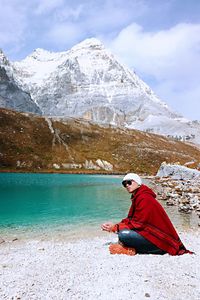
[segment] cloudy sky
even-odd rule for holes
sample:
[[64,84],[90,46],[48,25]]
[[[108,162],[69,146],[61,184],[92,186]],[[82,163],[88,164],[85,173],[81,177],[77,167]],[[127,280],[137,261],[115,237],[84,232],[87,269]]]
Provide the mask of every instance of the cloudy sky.
[[11,61],[23,59],[36,48],[42,48],[52,51],[62,51],[67,50],[77,43],[87,38],[95,37],[101,40],[107,48],[117,55],[121,62],[125,63],[132,69],[152,88],[155,93],[173,109],[187,118],[200,120],[200,0],[72,0],[0,0],[0,47]]

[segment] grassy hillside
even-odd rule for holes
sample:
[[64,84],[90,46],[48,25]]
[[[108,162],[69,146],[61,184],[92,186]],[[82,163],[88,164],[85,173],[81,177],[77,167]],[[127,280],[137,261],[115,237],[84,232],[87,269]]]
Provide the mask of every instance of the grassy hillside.
[[200,150],[191,145],[169,139],[158,135],[120,128],[99,126],[80,119],[73,119],[59,120],[40,117],[30,114],[21,113],[4,109],[0,109],[0,170],[39,171],[65,171],[88,172],[106,172],[104,167],[97,167],[96,160],[105,161],[113,165],[113,169],[107,169],[108,173],[114,173],[132,171],[144,174],[155,174],[163,161],[170,162],[179,162],[182,164],[195,160],[196,166],[200,161]]

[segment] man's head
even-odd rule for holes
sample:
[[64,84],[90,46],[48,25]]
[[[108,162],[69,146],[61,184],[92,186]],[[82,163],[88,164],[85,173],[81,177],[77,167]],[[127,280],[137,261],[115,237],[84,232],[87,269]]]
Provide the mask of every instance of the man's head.
[[122,185],[126,188],[129,193],[133,193],[142,183],[142,181],[139,175],[138,175],[134,173],[128,173],[128,174],[124,176],[122,183]]

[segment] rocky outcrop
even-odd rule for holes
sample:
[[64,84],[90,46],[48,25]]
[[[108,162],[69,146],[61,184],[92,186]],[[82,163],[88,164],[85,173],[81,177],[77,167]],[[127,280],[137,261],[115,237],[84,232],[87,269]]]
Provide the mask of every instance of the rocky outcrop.
[[41,111],[37,104],[33,101],[31,97],[29,92],[23,90],[15,80],[13,76],[14,72],[13,67],[12,65],[4,54],[2,50],[0,48],[0,107],[8,108],[13,109],[17,111],[24,112],[29,112],[39,114],[41,114]]
[[[166,201],[167,206],[171,206],[175,205],[178,206],[178,210],[181,212],[188,213],[195,211],[200,218],[200,171],[193,169],[188,168],[184,166],[178,165],[173,165],[163,163],[160,168],[157,174],[155,181],[158,198],[160,200]],[[200,225],[200,220],[199,221],[199,227]]]
[[39,108],[33,101],[28,93],[23,91],[24,90],[20,89],[13,79],[9,77],[6,71],[5,67],[4,67],[0,65],[0,107],[8,108],[23,112],[30,112],[38,114],[41,114],[41,110]]
[[[174,164],[168,164],[164,162],[165,163],[162,163],[156,175],[156,176],[161,177],[168,177],[168,176],[174,179],[183,180],[189,180],[193,179],[198,178],[200,179],[200,171],[196,169],[192,169],[185,166],[178,165]],[[187,165],[187,164],[188,163],[184,164]],[[195,163],[194,161],[193,164]]]
[[61,163],[60,165],[55,163],[53,164],[53,168],[58,169],[79,169],[94,170],[98,170],[113,171],[113,165],[105,160],[98,159],[94,162],[91,160],[85,160],[85,162],[81,164],[82,163],[76,164],[78,163]]
[[160,185],[161,189],[158,189],[158,196],[160,200],[165,200],[168,206],[169,205],[178,205],[180,211],[189,212],[193,210],[199,211],[200,213],[200,180],[174,180],[170,178],[161,178],[156,180],[156,183]]

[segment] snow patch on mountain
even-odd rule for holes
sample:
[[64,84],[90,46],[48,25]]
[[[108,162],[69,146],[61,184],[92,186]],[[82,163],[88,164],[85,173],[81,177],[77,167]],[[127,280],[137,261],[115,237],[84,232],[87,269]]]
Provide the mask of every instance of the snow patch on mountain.
[[163,135],[177,139],[177,140],[186,141],[197,140],[195,141],[200,142],[200,123],[196,121],[189,121],[188,119],[182,118],[170,118],[166,116],[162,116],[148,115],[146,119],[144,120],[140,120],[138,119],[129,126],[127,127],[137,129],[143,131],[160,134]]
[[49,76],[49,74],[53,73],[61,62],[62,62],[62,57],[64,62],[65,59],[62,53],[57,53],[51,52],[41,49],[37,48],[32,54],[28,56],[23,60],[19,62],[15,62],[13,65],[14,73],[14,75],[19,84],[23,86],[27,89],[31,89],[32,84],[33,85],[40,86]]

